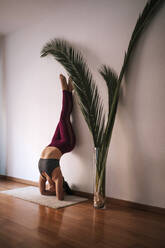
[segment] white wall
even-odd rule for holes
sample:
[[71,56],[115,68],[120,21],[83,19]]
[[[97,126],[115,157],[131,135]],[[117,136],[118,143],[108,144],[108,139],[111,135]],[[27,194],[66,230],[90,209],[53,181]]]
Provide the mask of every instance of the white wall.
[[4,55],[4,38],[1,34],[0,36],[0,173],[1,175],[5,175],[6,171],[6,115],[5,96],[5,88],[4,81],[5,83],[4,72],[4,62],[5,64]]
[[[50,14],[43,17],[43,20],[9,35],[5,38],[5,57],[6,63],[5,76],[7,103],[7,162],[6,167],[7,175],[37,181],[39,174],[37,166],[41,151],[50,141],[59,118],[62,98],[59,81],[59,73],[65,73],[63,68],[52,57],[40,58],[40,50],[46,42],[53,38],[63,38],[73,43],[82,51],[88,62],[96,80],[105,103],[107,105],[107,94],[105,84],[97,72],[98,67],[103,63],[108,64],[119,73],[122,65],[124,52],[128,45],[129,39],[139,13],[143,8],[146,2],[145,0],[134,1],[130,0],[76,1],[72,0],[66,1],[64,0],[50,6]],[[165,103],[165,86],[164,82],[165,74],[164,66],[165,62],[164,44],[165,40],[165,7],[163,7],[156,16],[141,39],[132,58],[124,83],[116,120],[107,163],[107,181],[106,188],[108,196],[156,206],[165,207],[165,166],[165,135],[164,131],[165,127],[164,107]],[[77,138],[77,145],[73,152],[65,155],[61,160],[62,172],[74,189],[92,193],[92,140],[75,98],[75,103],[73,115],[73,123]]]

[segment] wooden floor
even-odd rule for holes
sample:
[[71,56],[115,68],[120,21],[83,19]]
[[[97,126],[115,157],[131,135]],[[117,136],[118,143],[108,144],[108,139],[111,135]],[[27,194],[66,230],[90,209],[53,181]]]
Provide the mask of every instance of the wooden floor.
[[[120,207],[110,206],[105,210],[98,210],[94,209],[90,201],[82,203],[72,206],[57,210],[42,206],[9,196],[0,194],[0,247],[6,248],[47,248],[51,247],[58,248],[79,248],[84,247],[93,248],[165,248],[165,216],[154,213]],[[0,190],[4,190],[27,186],[22,184],[3,180],[0,179]]]

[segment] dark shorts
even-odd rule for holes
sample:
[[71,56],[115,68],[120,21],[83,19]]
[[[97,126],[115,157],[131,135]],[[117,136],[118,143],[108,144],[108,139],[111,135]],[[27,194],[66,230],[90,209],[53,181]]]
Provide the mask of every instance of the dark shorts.
[[38,165],[38,167],[41,175],[42,172],[46,172],[49,177],[51,177],[52,173],[54,169],[60,166],[59,161],[58,159],[44,159],[40,158]]

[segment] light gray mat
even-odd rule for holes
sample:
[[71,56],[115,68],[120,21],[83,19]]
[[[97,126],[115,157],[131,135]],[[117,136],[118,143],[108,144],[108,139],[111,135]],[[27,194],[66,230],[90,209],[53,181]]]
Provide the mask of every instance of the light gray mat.
[[6,194],[28,201],[45,206],[57,209],[60,208],[76,204],[80,202],[86,201],[88,199],[72,195],[65,195],[64,199],[63,201],[59,201],[56,196],[45,196],[40,194],[39,189],[38,187],[29,186],[29,187],[20,188],[12,189],[13,190],[0,191],[0,193]]

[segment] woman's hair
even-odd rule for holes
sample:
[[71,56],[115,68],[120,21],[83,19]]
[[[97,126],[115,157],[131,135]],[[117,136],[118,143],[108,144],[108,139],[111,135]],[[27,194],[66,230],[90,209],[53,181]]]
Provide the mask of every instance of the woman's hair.
[[73,193],[67,182],[66,182],[64,178],[63,179],[63,188],[65,192],[69,195],[72,195]]

